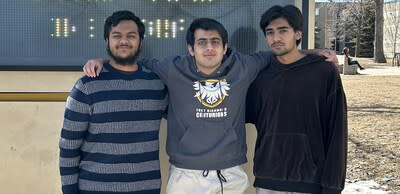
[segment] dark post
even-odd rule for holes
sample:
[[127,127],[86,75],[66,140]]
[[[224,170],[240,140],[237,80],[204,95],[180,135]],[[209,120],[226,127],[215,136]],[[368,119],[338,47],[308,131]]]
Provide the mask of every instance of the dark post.
[[309,16],[309,1],[307,0],[303,0],[302,2],[302,6],[303,24],[303,30],[302,39],[302,43],[301,45],[302,49],[308,49],[308,36]]

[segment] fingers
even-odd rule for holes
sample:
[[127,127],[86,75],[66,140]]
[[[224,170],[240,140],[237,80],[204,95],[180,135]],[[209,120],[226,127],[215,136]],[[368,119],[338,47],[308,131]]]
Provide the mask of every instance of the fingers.
[[83,69],[84,73],[89,77],[96,77],[98,75],[95,70],[95,66],[93,60],[89,60],[84,66]]
[[328,58],[324,61],[330,62],[335,64],[339,64],[339,63],[337,59],[336,60],[334,59],[330,59]]
[[321,55],[323,55],[323,56],[328,58],[332,55],[333,55],[332,51],[331,53],[330,50],[325,49],[321,51]]
[[101,72],[102,68],[97,66],[96,68],[95,66],[96,76],[99,76],[100,72]]
[[83,68],[82,68],[85,75],[88,76],[88,74],[85,67],[87,66],[83,66]]
[[335,52],[334,51],[325,49],[325,50],[322,51],[321,54],[326,57],[326,61],[334,63],[334,64],[338,64],[338,59]]
[[336,55],[329,55],[331,56],[327,56],[325,60],[325,61],[335,63],[333,64],[338,64],[338,57],[337,59]]
[[95,60],[91,60],[87,61],[83,68],[84,73],[89,77],[97,77],[101,73],[103,66],[103,60],[101,59],[93,59]]

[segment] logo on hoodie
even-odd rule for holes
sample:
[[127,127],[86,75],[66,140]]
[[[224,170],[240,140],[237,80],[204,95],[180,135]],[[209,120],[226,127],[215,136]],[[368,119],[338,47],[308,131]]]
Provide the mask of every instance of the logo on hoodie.
[[193,87],[196,92],[194,96],[196,98],[197,98],[200,103],[209,108],[214,108],[221,104],[224,100],[227,95],[228,97],[228,92],[230,89],[229,85],[230,86],[225,79],[221,80],[209,79],[211,80],[195,81]]

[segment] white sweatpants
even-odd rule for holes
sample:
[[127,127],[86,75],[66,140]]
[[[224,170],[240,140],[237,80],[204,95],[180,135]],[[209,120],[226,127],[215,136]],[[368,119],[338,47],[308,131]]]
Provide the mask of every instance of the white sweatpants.
[[[247,175],[241,166],[237,166],[225,169],[220,170],[220,174],[224,177],[218,176],[218,175],[216,170],[209,170],[208,173],[201,170],[195,170],[178,168],[172,165],[171,165],[170,169],[169,178],[167,186],[167,194],[223,194],[243,194],[249,185]],[[226,179],[225,183],[222,179]],[[222,181],[222,187],[220,186]]]
[[308,194],[306,193],[290,192],[283,191],[267,190],[269,189],[256,188],[256,194]]

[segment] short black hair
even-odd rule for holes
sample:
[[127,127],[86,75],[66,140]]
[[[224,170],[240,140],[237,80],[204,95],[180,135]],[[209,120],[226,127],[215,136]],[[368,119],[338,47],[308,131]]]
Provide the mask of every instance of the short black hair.
[[[302,18],[302,14],[300,10],[296,6],[292,5],[281,6],[277,5],[272,7],[262,14],[260,21],[260,27],[264,34],[265,36],[265,29],[271,22],[272,21],[279,18],[283,18],[287,20],[289,25],[295,30],[293,31],[302,31],[303,22]],[[296,41],[296,44],[299,45],[301,41],[301,39],[300,39]]]
[[131,20],[136,23],[136,24],[138,28],[140,39],[143,40],[144,38],[145,31],[145,27],[143,23],[140,18],[130,11],[124,10],[120,11],[117,11],[107,18],[104,25],[104,38],[106,41],[109,37],[111,30],[111,28],[117,26],[121,21],[126,20]]
[[228,42],[228,35],[227,31],[223,25],[219,22],[213,19],[209,18],[198,18],[194,20],[193,20],[188,30],[187,29],[186,40],[187,44],[193,47],[195,39],[194,35],[196,30],[201,29],[208,31],[213,30],[217,31],[220,35],[222,39],[223,45],[224,47]]

